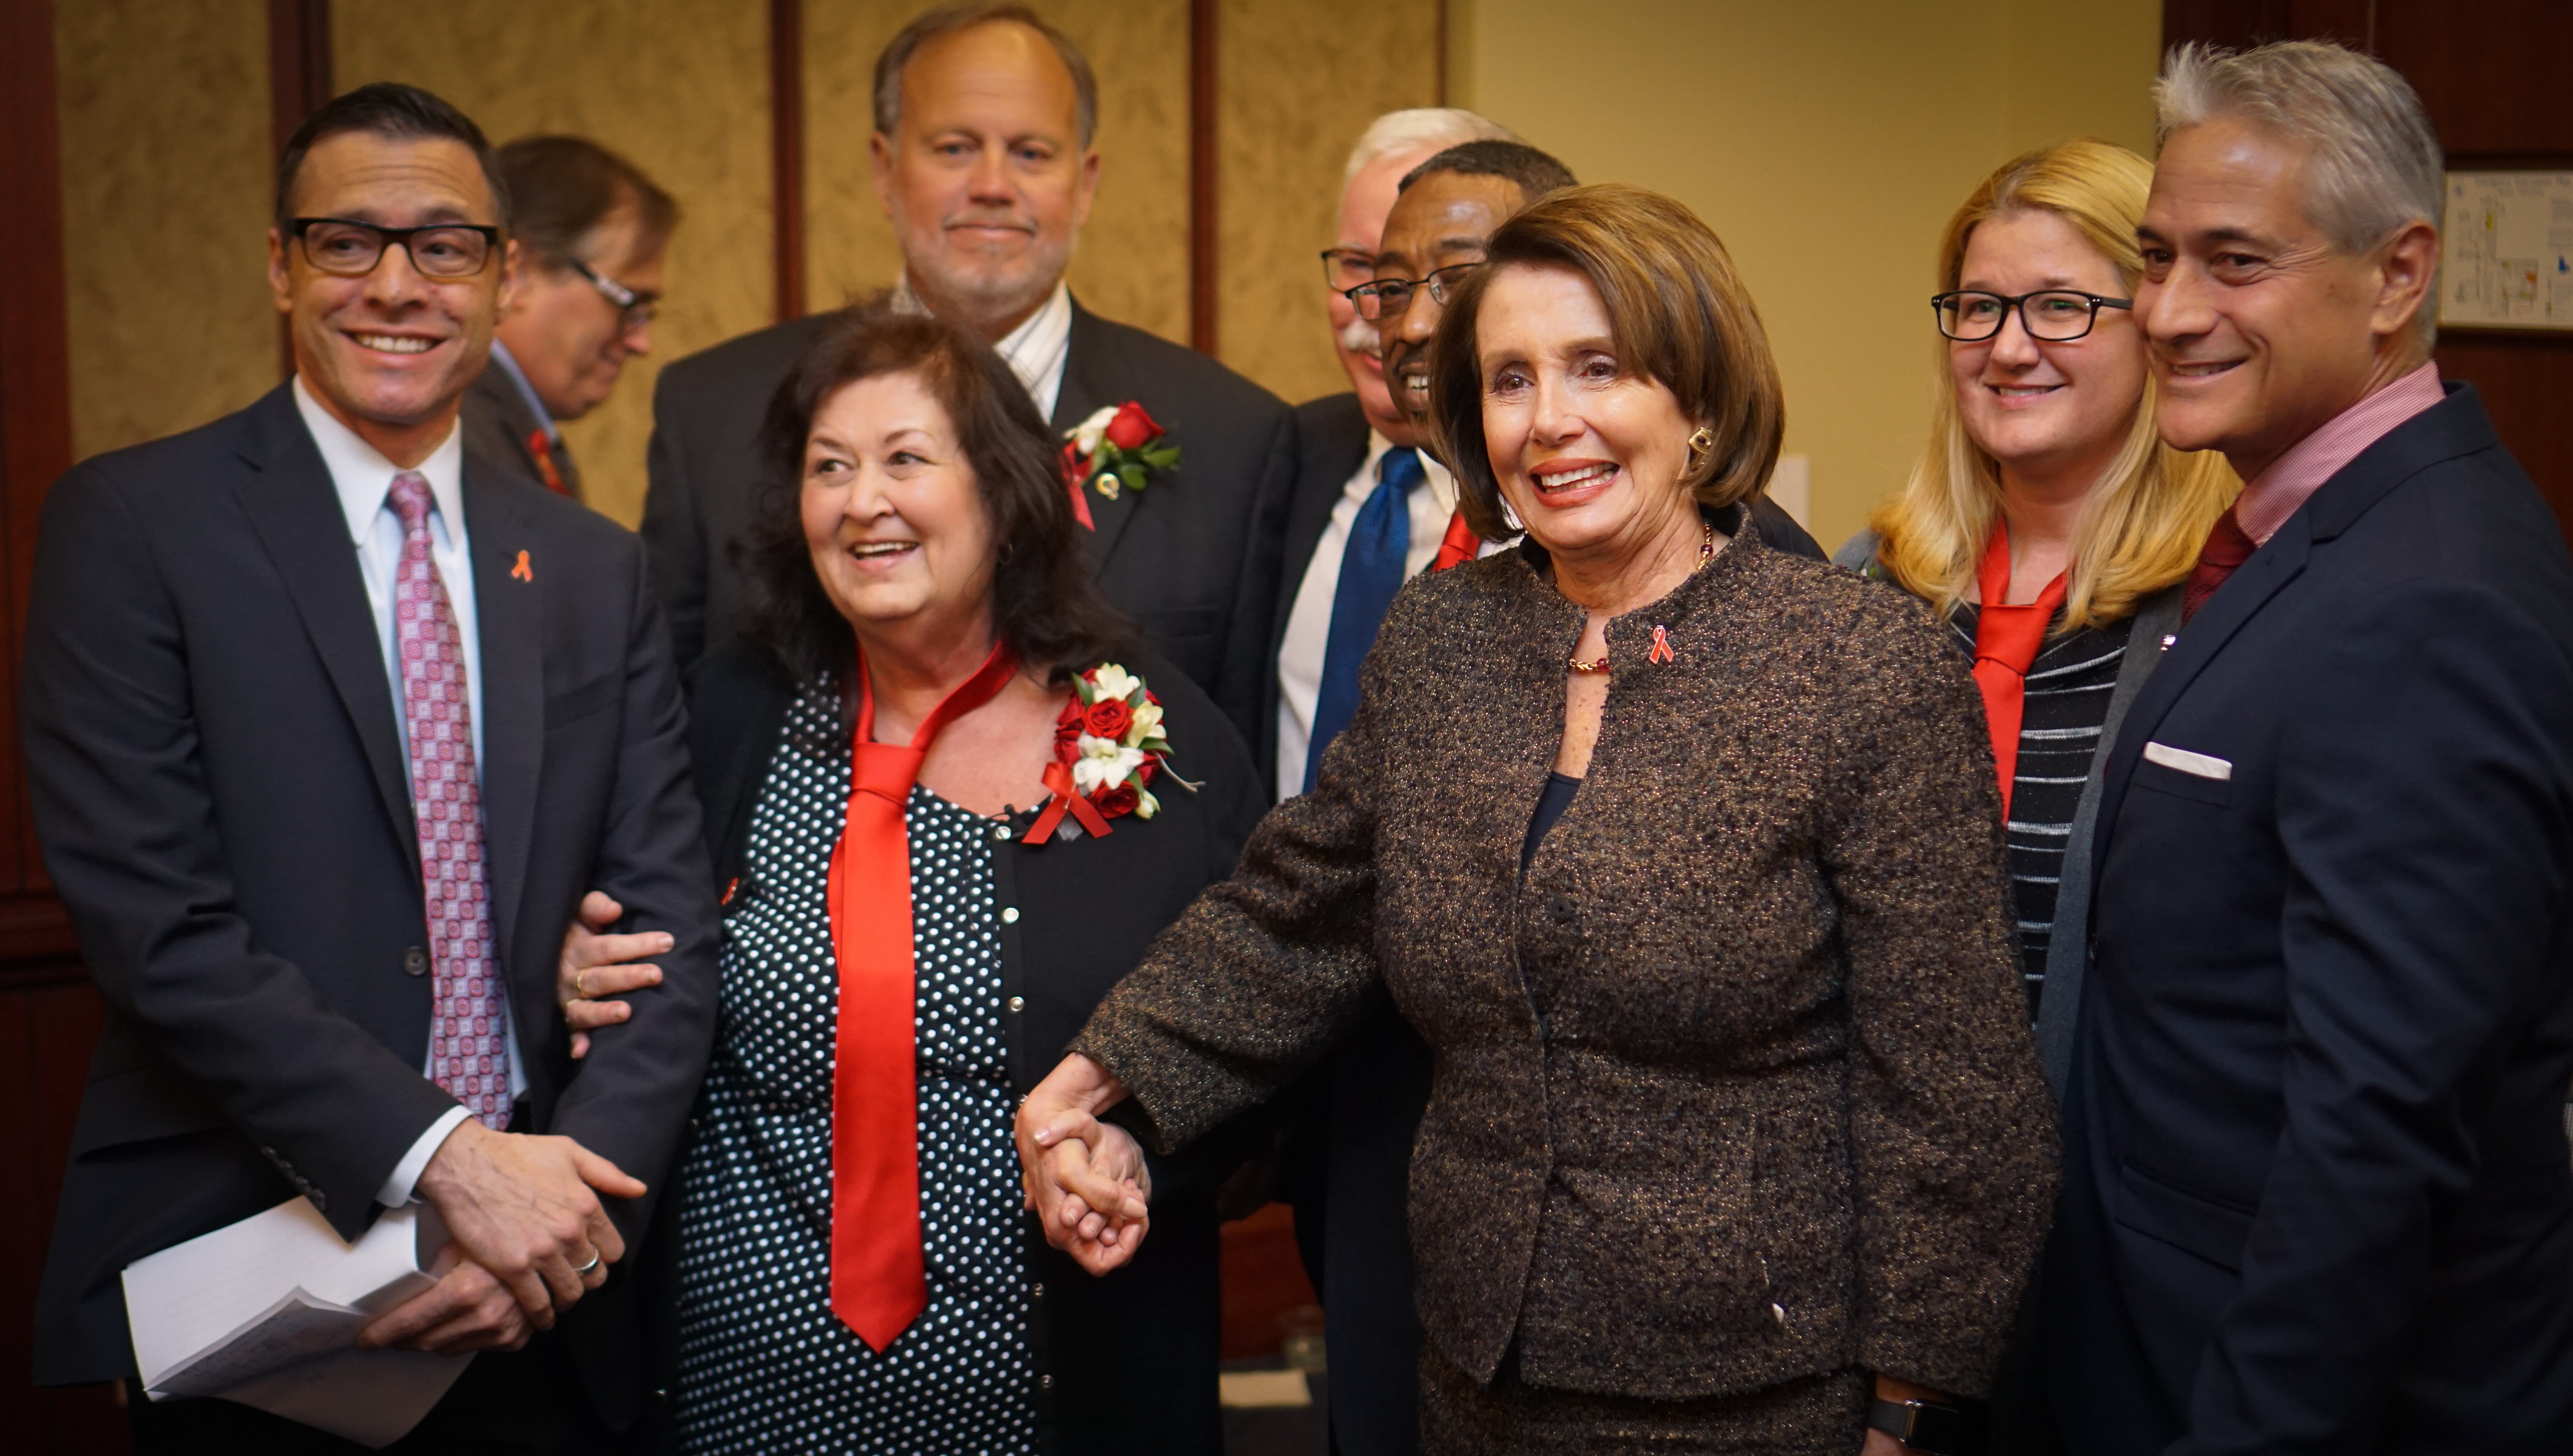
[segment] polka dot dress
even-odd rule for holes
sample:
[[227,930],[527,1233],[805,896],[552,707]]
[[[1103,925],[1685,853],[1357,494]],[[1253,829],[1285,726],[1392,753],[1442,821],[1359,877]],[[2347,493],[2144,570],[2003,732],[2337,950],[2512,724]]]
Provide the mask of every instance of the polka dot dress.
[[919,1127],[927,1310],[879,1356],[829,1310],[830,1152],[837,987],[828,927],[826,873],[849,789],[849,746],[834,685],[821,683],[795,703],[754,815],[746,870],[727,914],[718,1040],[698,1111],[699,1133],[683,1170],[680,1423],[691,1452],[1031,1453],[1037,1448],[1029,1297],[1002,1011],[1002,966],[990,856],[992,824],[916,787],[906,807],[914,904]]

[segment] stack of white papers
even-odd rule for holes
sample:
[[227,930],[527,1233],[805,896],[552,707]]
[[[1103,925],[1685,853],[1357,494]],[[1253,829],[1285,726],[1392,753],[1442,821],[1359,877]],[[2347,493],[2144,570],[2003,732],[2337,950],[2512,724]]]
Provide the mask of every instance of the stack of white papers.
[[344,1242],[308,1200],[296,1196],[275,1208],[141,1259],[126,1268],[124,1286],[142,1383],[151,1399],[210,1396],[231,1399],[379,1449],[409,1433],[454,1382],[472,1358],[397,1350],[359,1351],[354,1338],[372,1320],[433,1285],[426,1270],[448,1239],[432,1208],[421,1203],[385,1213],[355,1244]]

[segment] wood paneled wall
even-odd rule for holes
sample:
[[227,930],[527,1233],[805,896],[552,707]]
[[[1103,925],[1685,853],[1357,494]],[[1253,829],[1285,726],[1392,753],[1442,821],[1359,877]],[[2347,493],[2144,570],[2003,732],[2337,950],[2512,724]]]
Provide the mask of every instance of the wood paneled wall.
[[515,0],[446,0],[429,26],[416,7],[387,0],[345,0],[332,9],[335,91],[378,80],[404,80],[438,93],[473,117],[495,143],[534,133],[564,132],[593,137],[628,157],[680,201],[684,213],[667,261],[666,302],[654,322],[652,354],[630,364],[614,395],[590,415],[564,426],[594,506],[628,523],[640,518],[652,384],[662,364],[774,321],[776,296],[770,178],[769,7],[732,0],[625,0],[618,4],[525,5]]

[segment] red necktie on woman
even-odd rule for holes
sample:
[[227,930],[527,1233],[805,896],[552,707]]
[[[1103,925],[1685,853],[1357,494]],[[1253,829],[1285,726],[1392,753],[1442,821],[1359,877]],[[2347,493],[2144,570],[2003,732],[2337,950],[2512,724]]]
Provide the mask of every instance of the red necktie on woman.
[[860,695],[843,832],[829,866],[827,903],[838,981],[832,1151],[831,1306],[838,1317],[879,1354],[926,1309],[927,1296],[920,1216],[916,1064],[914,934],[905,807],[930,745],[942,728],[990,700],[1019,668],[1018,657],[1002,642],[973,677],[949,693],[904,746],[874,743],[872,690],[862,651],[857,666]]
[[2031,604],[2004,605],[2011,574],[2008,526],[1998,520],[1979,570],[1980,602],[1972,674],[1985,702],[2005,820],[2009,814],[2024,716],[2026,677],[2044,643],[2046,632],[2066,597],[2067,577],[2059,573]]

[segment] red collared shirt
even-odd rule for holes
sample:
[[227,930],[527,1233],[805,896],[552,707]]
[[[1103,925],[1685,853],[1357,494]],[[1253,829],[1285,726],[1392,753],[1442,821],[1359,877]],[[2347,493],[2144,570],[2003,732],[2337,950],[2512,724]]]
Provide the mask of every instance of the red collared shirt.
[[2235,507],[2238,524],[2254,542],[2263,545],[2322,484],[2365,449],[2409,419],[2439,403],[2445,397],[2435,363],[2428,363],[2358,401],[2287,449],[2243,489]]

